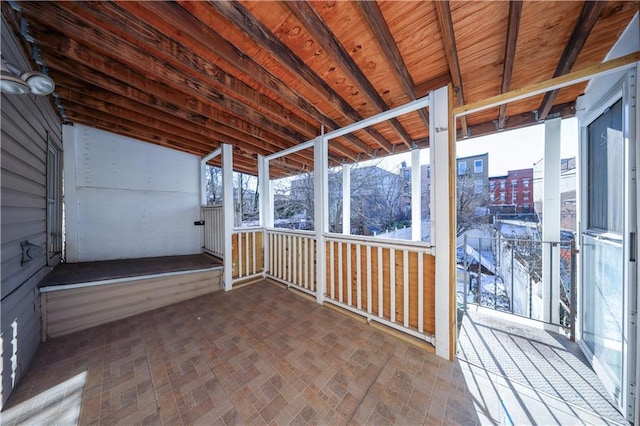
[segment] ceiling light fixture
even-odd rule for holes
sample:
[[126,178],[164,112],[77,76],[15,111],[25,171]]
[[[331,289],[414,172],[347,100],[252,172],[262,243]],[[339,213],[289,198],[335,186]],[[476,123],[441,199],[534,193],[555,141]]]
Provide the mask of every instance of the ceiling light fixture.
[[51,94],[55,88],[55,84],[51,78],[47,75],[43,73],[31,71],[23,74],[21,78],[27,84],[32,94],[45,96]]
[[18,95],[30,93],[45,96],[51,94],[55,88],[55,83],[47,74],[39,72],[33,71],[23,73],[21,77],[17,76],[20,74],[16,67],[9,64],[2,57],[2,62],[0,80],[0,92],[8,94],[16,94]]
[[15,94],[19,95],[29,93],[30,89],[26,82],[19,78],[6,73],[2,70],[1,78],[0,83],[0,92],[8,94]]

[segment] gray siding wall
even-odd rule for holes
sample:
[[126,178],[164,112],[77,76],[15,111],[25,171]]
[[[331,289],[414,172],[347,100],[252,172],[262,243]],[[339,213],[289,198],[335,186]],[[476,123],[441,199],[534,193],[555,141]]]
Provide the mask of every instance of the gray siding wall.
[[[47,133],[54,144],[62,146],[61,125],[47,97],[28,95],[2,95],[0,128],[1,132],[0,184],[1,188],[0,202],[1,226],[1,292],[2,391],[1,400],[3,406],[14,388],[26,371],[40,341],[40,301],[37,284],[50,270],[45,254],[21,266],[21,241],[25,240],[45,248],[47,243],[46,217]],[[2,24],[2,53],[7,61],[25,70],[30,69],[13,35],[3,17]]]

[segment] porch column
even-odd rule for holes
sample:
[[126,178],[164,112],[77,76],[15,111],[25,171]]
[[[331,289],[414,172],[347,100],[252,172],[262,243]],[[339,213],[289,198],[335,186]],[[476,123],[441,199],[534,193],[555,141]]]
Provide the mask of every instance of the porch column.
[[206,190],[207,178],[206,167],[208,162],[217,156],[221,154],[221,148],[217,148],[209,154],[200,160],[200,170],[201,184],[200,188],[201,196],[201,202],[202,206],[206,206],[208,202],[207,197],[207,188]]
[[451,281],[452,257],[452,249],[455,245],[455,230],[451,231],[454,224],[451,218],[455,209],[455,184],[451,183],[454,170],[455,153],[454,140],[455,134],[452,114],[449,109],[449,91],[447,86],[430,93],[429,97],[430,123],[429,133],[432,158],[432,185],[434,202],[431,218],[435,232],[432,236],[432,241],[435,245],[435,347],[437,356],[451,360],[454,354],[451,348],[455,342],[455,317],[452,311],[455,307],[455,298],[453,297],[455,286]]
[[224,272],[223,279],[225,292],[232,289],[233,265],[232,238],[234,223],[233,188],[233,156],[232,145],[226,144],[222,144],[222,164],[223,202],[224,246],[224,259],[223,257]]
[[[545,242],[560,242],[560,172],[561,122],[560,118],[545,121],[545,136],[544,159],[542,239]],[[547,322],[559,323],[559,314],[560,258],[560,246],[553,247],[549,244],[543,242],[542,257],[542,267],[543,271],[542,278],[542,319]]]
[[351,180],[350,175],[351,165],[345,162],[342,166],[343,179],[342,192],[343,208],[342,233],[346,235],[351,235],[351,229],[350,225],[351,219],[351,208],[350,203],[351,199],[350,195],[351,193]]
[[328,147],[328,140],[322,135],[315,139],[314,144],[314,221],[316,237],[316,297],[317,303],[322,304],[324,300],[324,296],[326,289],[326,246],[324,234],[328,231],[328,216],[327,212],[328,204],[328,173],[327,169]]
[[412,241],[421,241],[422,235],[421,201],[421,196],[422,192],[421,183],[420,155],[420,151],[418,148],[414,148],[411,152],[411,217],[412,237]]
[[269,161],[263,156],[258,154],[258,176],[259,198],[259,224],[263,231],[263,263],[264,261],[263,273],[264,277],[268,271],[268,265],[270,265],[270,255],[266,229],[273,227],[272,199],[271,195],[269,177]]

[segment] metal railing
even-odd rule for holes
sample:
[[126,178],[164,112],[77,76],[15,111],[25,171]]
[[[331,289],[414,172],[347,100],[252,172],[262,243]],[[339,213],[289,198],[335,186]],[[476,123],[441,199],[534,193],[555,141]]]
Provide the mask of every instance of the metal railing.
[[[560,326],[569,332],[573,340],[575,334],[576,256],[575,240],[564,242],[554,242],[526,239],[495,237],[469,237],[465,234],[463,244],[458,247],[457,253],[458,275],[457,281],[458,307],[466,311],[468,303]],[[548,303],[543,301],[543,293],[553,294],[553,285],[559,285],[559,298],[557,306],[553,306],[553,298],[548,296]],[[553,279],[554,269],[557,277],[558,267],[552,264],[559,262],[559,279]],[[543,270],[543,258],[547,259],[548,267]]]

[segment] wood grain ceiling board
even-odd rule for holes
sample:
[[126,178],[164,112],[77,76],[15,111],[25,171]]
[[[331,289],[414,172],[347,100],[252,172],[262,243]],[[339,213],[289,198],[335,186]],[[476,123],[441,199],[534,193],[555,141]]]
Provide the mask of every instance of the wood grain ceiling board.
[[451,2],[451,11],[454,24],[454,31],[466,102],[473,102],[485,98],[487,93],[499,94],[500,92],[508,18],[508,2],[494,2],[490,3],[478,2]]
[[404,59],[406,65],[416,85],[431,80],[448,72],[447,58],[444,52],[435,9],[431,2],[389,1],[382,1],[378,4],[384,16],[388,26]]
[[[238,28],[223,19],[211,6],[198,2],[182,2],[183,6],[190,9],[194,13],[218,31],[226,38],[236,46],[241,46],[244,53],[251,57],[274,74],[284,81],[298,93],[305,97],[324,112],[331,111],[332,114],[326,114],[338,125],[328,124],[324,121],[320,124],[326,124],[329,130],[343,126],[353,121],[346,118],[342,111],[338,111],[327,99],[314,90],[313,85],[303,81],[291,68],[282,64],[266,49],[260,47],[249,37]],[[360,143],[357,150],[372,151],[371,146],[375,146],[375,140],[369,139],[369,145]],[[247,3],[252,7],[256,3]],[[279,3],[271,5],[277,7]],[[269,32],[269,36],[274,36]],[[350,143],[354,143],[353,139]]]
[[[297,56],[303,60],[315,74],[321,78],[340,98],[346,102],[363,118],[373,115],[381,111],[353,78],[344,72],[345,68],[341,64],[336,62],[322,45],[323,43],[305,30],[305,26],[290,12],[287,14],[273,13],[264,2],[247,2],[253,15],[271,30],[271,32]],[[399,137],[389,130],[390,124],[386,123],[373,127],[386,135],[387,140],[393,144],[400,143]],[[352,8],[349,12],[359,18],[356,12]],[[308,50],[308,45],[316,47]],[[369,45],[370,50],[372,44],[370,40]],[[356,118],[351,114],[350,119]],[[341,13],[337,16],[345,15]]]
[[640,3],[636,1],[615,1],[606,3],[601,11],[599,20],[596,23],[590,34],[584,47],[580,53],[572,70],[579,70],[598,63],[602,61],[611,48],[619,38],[629,22],[638,11]]
[[[396,72],[359,6],[351,2],[318,1],[296,6],[279,2],[244,1],[230,6],[247,14],[241,20],[266,27],[266,36],[278,42],[270,48],[257,44],[254,33],[248,34],[219,13],[221,5],[181,0],[177,2],[18,2],[57,86],[62,104],[74,121],[202,156],[227,141],[237,147],[237,169],[255,173],[256,154],[269,154],[305,141],[320,133],[322,124],[327,132],[410,101],[410,87],[400,81]],[[456,2],[449,4],[466,103],[500,94],[502,79],[509,5],[505,2]],[[434,2],[382,1],[376,3],[383,21],[406,66],[416,98],[452,81]],[[583,2],[546,1],[538,2],[524,1],[510,87],[511,91],[552,77],[583,6]],[[428,144],[428,130],[418,112],[398,117],[396,125],[386,122],[332,141],[329,160],[334,164],[409,150],[398,128],[403,128],[409,139]],[[572,70],[580,69],[601,62],[638,9],[639,2],[610,1],[605,4]],[[542,95],[506,106],[506,129],[535,124],[534,110],[540,106]],[[560,90],[550,114],[571,115],[574,102],[587,85],[583,83]],[[468,116],[472,137],[494,131],[499,109],[495,108]],[[282,174],[310,167],[314,157],[303,152],[289,156],[273,172]],[[15,31],[19,31],[19,14],[3,1],[2,14],[10,16]],[[278,46],[292,53],[303,69],[297,68],[294,62],[284,62]],[[304,26],[296,17],[314,23],[315,31]],[[362,72],[371,87],[355,81]],[[343,54],[349,63],[337,63]],[[332,52],[331,56],[321,45],[321,40]],[[331,44],[331,35],[336,37],[338,44]]]

